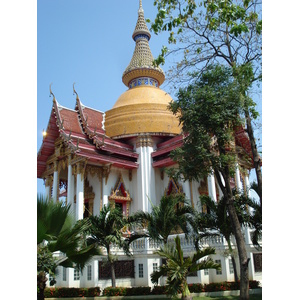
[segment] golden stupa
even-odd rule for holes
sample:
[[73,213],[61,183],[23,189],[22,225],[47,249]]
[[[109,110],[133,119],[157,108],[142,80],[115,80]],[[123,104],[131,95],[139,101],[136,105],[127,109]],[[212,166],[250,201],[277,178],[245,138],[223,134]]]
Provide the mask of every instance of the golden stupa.
[[153,65],[154,60],[149,46],[149,42],[151,35],[146,24],[141,0],[140,1],[137,24],[134,31],[132,37],[136,44],[132,59],[123,74],[122,81],[129,89],[120,96],[111,110],[106,112],[105,121],[105,126],[106,134],[112,138],[123,138],[142,134],[161,135],[168,135],[173,136],[179,134],[181,130],[178,124],[178,119],[166,108],[172,100],[171,96],[159,88],[166,78],[162,69]]

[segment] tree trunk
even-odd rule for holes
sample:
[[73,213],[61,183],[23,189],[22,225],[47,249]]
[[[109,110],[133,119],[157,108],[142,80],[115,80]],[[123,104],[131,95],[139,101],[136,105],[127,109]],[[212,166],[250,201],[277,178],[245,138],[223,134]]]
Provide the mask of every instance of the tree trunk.
[[251,145],[251,148],[253,156],[254,166],[256,173],[258,188],[258,195],[260,199],[261,207],[262,205],[262,180],[261,163],[261,159],[258,153],[255,140],[252,126],[251,121],[250,115],[248,110],[245,110],[245,114],[247,127],[247,131]]
[[235,282],[238,282],[239,278],[238,277],[236,265],[235,259],[233,254],[232,253],[232,249],[231,244],[230,237],[226,236],[228,237],[225,237],[227,241],[228,246],[231,256],[230,254],[232,261],[234,273],[234,276]]
[[115,270],[115,266],[114,261],[112,261],[110,262],[111,266],[111,273],[112,279],[111,277],[112,283],[112,287],[116,287],[116,283]]
[[44,300],[44,292],[46,285],[46,281],[48,280],[46,276],[46,273],[42,271],[37,276],[37,288],[38,286],[37,300]]
[[[249,300],[249,283],[248,264],[249,260],[248,260],[246,248],[244,239],[242,233],[241,226],[237,216],[233,201],[234,201],[230,185],[230,176],[229,167],[225,167],[224,173],[225,189],[226,194],[224,196],[226,202],[227,208],[231,222],[233,231],[235,237],[238,250],[240,266],[240,300]],[[218,181],[221,179],[217,176]],[[222,184],[222,181],[217,183]]]
[[190,293],[187,282],[183,283],[182,294],[182,298],[180,299],[185,300],[192,300],[193,298]]
[[238,282],[239,278],[238,277],[236,265],[235,259],[233,255],[231,255],[232,262],[233,266],[234,274],[234,278],[235,282]]
[[228,210],[229,214],[232,224],[238,250],[239,255],[240,267],[240,299],[243,300],[248,300],[249,298],[249,284],[248,263],[248,259],[246,250],[245,243],[242,233],[241,228],[233,203],[232,204],[233,200],[232,197],[228,202]]

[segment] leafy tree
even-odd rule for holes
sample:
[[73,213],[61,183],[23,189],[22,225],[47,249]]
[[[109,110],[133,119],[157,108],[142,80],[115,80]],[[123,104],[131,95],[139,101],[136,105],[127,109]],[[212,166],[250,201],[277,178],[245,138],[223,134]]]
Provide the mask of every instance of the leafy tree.
[[191,299],[190,292],[188,286],[187,279],[188,275],[194,272],[205,269],[220,269],[220,265],[213,262],[212,258],[204,258],[209,255],[215,254],[215,249],[209,247],[202,250],[198,250],[190,257],[184,258],[179,236],[176,236],[175,241],[175,247],[165,246],[163,250],[162,248],[156,253],[163,257],[167,258],[166,263],[160,266],[159,270],[152,273],[151,276],[151,281],[156,284],[161,276],[167,276],[167,293],[172,296],[176,296],[178,293],[182,293],[182,299]]
[[147,235],[153,240],[157,242],[162,242],[166,245],[168,240],[168,236],[173,233],[178,233],[183,232],[188,233],[189,229],[188,226],[190,217],[193,212],[192,208],[185,199],[183,195],[171,195],[167,196],[163,196],[160,201],[158,205],[152,205],[152,212],[137,211],[132,217],[132,219],[139,223],[148,230]]
[[235,171],[237,160],[237,155],[235,148],[234,132],[236,127],[241,125],[243,120],[240,117],[244,99],[240,92],[242,87],[232,74],[232,69],[219,65],[215,66],[209,66],[206,71],[201,73],[195,83],[190,85],[184,89],[180,89],[178,93],[178,99],[170,104],[170,108],[174,114],[177,114],[184,134],[183,146],[172,151],[171,156],[178,164],[178,168],[177,172],[178,176],[183,175],[185,180],[199,180],[209,174],[213,173],[216,177],[218,184],[221,189],[231,222],[238,249],[241,272],[241,299],[249,299],[249,293],[248,258],[237,212],[234,205],[235,198],[230,184],[230,180]]
[[[100,253],[93,245],[87,246],[84,236],[84,232],[90,225],[87,220],[79,220],[73,227],[73,221],[69,213],[70,206],[65,206],[61,203],[54,203],[52,200],[48,201],[38,194],[37,201],[37,268],[38,274],[37,278],[38,282],[38,299],[44,299],[44,289],[47,281],[46,274],[55,275],[55,270],[57,266],[74,267],[75,263],[79,269],[83,268],[85,264],[92,256],[100,254]],[[59,260],[53,258],[52,253],[58,251],[59,251],[65,254],[64,258]]]
[[115,287],[116,285],[115,266],[114,262],[115,262],[117,258],[112,252],[112,246],[117,246],[123,249],[127,255],[130,255],[129,246],[131,242],[143,236],[141,235],[132,235],[126,238],[123,235],[123,229],[128,227],[129,223],[128,219],[124,218],[122,213],[120,209],[107,205],[109,206],[104,206],[100,212],[99,216],[90,216],[91,227],[87,231],[88,236],[87,241],[88,245],[92,245],[104,247],[106,250],[108,262],[111,268],[112,286]]
[[154,4],[157,8],[157,15],[150,28],[157,34],[163,31],[168,31],[170,49],[164,46],[160,55],[155,61],[156,65],[164,62],[166,56],[181,57],[170,70],[169,80],[176,88],[181,84],[190,83],[195,80],[195,76],[199,76],[209,65],[217,63],[229,66],[234,72],[234,76],[242,83],[243,88],[240,92],[244,98],[247,94],[249,101],[245,101],[243,105],[243,111],[246,121],[246,130],[249,136],[258,185],[258,194],[262,203],[262,184],[261,159],[257,149],[252,122],[257,116],[248,93],[255,82],[260,82],[262,77],[261,59],[262,55],[262,34],[261,1],[257,0],[206,0],[202,1],[188,0],[155,0]]

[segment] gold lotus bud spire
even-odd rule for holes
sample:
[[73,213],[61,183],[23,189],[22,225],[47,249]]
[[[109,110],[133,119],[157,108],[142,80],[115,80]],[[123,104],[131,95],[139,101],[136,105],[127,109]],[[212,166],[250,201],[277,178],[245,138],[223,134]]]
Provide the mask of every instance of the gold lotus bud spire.
[[139,1],[138,19],[132,37],[136,44],[134,52],[131,60],[129,64],[123,74],[122,79],[123,83],[130,88],[132,88],[141,85],[149,85],[158,87],[165,81],[165,76],[163,70],[159,67],[154,66],[153,63],[154,59],[149,46],[149,42],[151,35],[146,23],[144,16],[144,11],[142,7],[142,1],[140,0]]

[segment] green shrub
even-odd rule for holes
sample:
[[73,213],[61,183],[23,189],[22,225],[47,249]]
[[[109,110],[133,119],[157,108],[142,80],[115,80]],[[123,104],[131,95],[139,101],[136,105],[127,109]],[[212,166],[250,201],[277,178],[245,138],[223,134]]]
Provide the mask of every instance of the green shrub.
[[260,282],[255,280],[250,280],[249,283],[249,288],[251,289],[260,288]]
[[58,292],[56,288],[45,288],[44,293],[45,298],[54,298],[58,297]]
[[[226,282],[211,283],[202,285],[201,283],[197,283],[189,284],[189,289],[191,293],[212,292],[220,291],[233,290],[239,290],[240,288],[240,282],[230,282],[224,281]],[[152,295],[157,295],[166,294],[166,286],[154,286],[151,292]],[[249,287],[250,289],[259,288],[259,281],[251,280],[249,282]]]
[[99,296],[100,294],[100,289],[99,287],[87,288],[70,288],[63,287],[59,288],[46,288],[44,292],[45,299],[46,298],[59,298],[78,297],[90,297]]
[[152,295],[158,295],[167,294],[166,290],[166,286],[154,286],[151,292]]
[[136,296],[143,295],[150,295],[151,289],[151,287],[133,287],[131,288],[127,288],[126,291],[126,296],[134,296],[138,295]]
[[103,290],[103,296],[125,296],[126,294],[126,288],[124,287],[114,287],[116,288],[110,287],[108,287]]
[[93,288],[88,288],[87,295],[87,297],[91,297],[100,296],[100,288],[98,287],[91,287]]
[[188,286],[191,293],[199,293],[204,291],[203,285],[200,282],[199,284],[193,283],[194,284],[189,284]]
[[106,296],[133,296],[146,295],[150,295],[151,287],[116,287],[114,288],[112,287],[108,287],[103,290],[103,295]]

